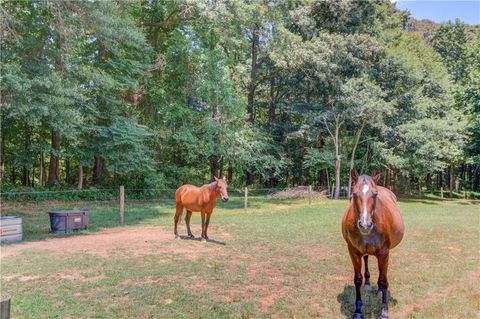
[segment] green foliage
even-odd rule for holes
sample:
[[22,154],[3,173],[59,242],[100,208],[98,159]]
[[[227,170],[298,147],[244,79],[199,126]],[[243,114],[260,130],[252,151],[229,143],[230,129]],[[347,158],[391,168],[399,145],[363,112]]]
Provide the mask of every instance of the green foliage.
[[421,23],[409,20],[408,13],[399,11],[390,2],[354,1],[257,2],[236,0],[208,1],[21,1],[2,1],[1,75],[1,175],[3,186],[38,186],[58,158],[62,188],[78,184],[78,175],[82,170],[86,187],[124,184],[133,188],[174,188],[183,183],[204,184],[215,174],[230,175],[232,185],[240,186],[252,180],[270,185],[311,184],[344,184],[351,164],[363,171],[380,168],[397,176],[390,183],[399,183],[398,178],[419,178],[442,173],[451,164],[462,168],[463,186],[479,189],[478,166],[480,162],[480,88],[479,36],[474,29],[459,22],[430,26],[422,36]]

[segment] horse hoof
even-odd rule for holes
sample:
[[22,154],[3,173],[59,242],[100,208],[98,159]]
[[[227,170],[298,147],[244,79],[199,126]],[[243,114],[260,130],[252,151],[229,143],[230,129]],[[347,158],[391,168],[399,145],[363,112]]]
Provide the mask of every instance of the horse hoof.
[[182,238],[178,235],[175,235],[175,239],[177,239],[177,240]]
[[388,314],[388,310],[382,309],[382,312],[380,316],[379,315],[379,319],[387,319],[389,318]]
[[363,313],[354,313],[353,315],[353,319],[362,319],[364,318]]
[[192,239],[196,238],[195,237],[193,234],[189,234],[188,237]]

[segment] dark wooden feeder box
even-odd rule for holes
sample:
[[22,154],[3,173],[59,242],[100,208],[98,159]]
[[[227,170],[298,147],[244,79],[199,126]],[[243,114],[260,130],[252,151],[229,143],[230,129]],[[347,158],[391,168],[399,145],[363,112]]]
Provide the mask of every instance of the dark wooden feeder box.
[[48,212],[50,216],[50,220],[51,228],[52,232],[57,233],[68,233],[77,230],[87,229],[89,218],[89,213],[88,209],[81,209],[79,210],[70,210],[52,211]]

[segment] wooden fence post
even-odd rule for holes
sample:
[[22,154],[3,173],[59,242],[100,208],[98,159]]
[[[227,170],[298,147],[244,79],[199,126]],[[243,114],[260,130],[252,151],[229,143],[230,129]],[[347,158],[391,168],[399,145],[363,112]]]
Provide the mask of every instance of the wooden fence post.
[[248,189],[249,188],[245,187],[244,196],[244,212],[247,213],[248,201]]
[[443,187],[441,187],[440,192],[440,196],[443,200],[444,196],[443,191]]
[[311,204],[312,198],[312,187],[310,184],[308,188],[308,193],[309,205]]
[[125,199],[124,192],[124,185],[120,186],[120,212],[119,210],[120,218],[120,224],[123,225],[124,223],[124,208],[125,202],[124,204]]
[[3,300],[1,300],[0,305],[0,319],[9,319],[10,317],[10,298]]

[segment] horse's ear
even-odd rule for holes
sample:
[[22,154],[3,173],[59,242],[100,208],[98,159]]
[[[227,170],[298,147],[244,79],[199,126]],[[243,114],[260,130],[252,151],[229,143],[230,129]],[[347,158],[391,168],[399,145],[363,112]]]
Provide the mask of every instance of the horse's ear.
[[218,181],[218,178],[215,176],[213,176],[215,181]]
[[227,180],[226,176],[223,176],[223,180],[226,181],[227,181]]
[[376,183],[377,183],[381,176],[381,175],[380,171],[376,170],[374,170],[371,177],[372,177],[373,181]]
[[359,177],[358,173],[355,168],[351,170],[350,174],[353,182],[356,183],[358,179],[358,175]]

